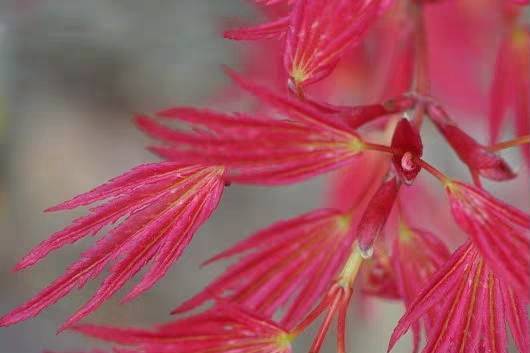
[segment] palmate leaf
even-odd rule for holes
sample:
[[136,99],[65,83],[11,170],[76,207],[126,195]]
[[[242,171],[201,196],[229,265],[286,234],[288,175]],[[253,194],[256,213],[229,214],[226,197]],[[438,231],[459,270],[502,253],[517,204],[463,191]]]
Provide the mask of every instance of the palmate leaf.
[[459,352],[475,352],[481,344],[488,352],[506,352],[506,327],[509,326],[518,348],[523,353],[528,353],[529,336],[527,318],[527,310],[524,303],[528,301],[527,297],[517,295],[505,282],[498,278],[483,259],[480,252],[472,242],[468,241],[457,250],[446,263],[432,277],[430,281],[412,302],[394,330],[389,345],[389,351],[406,331],[431,309],[438,305],[435,323],[428,335],[427,343],[422,352],[426,353]]
[[215,308],[199,314],[162,325],[153,329],[125,328],[90,325],[79,325],[73,328],[82,334],[108,342],[127,346],[144,353],[203,353],[207,352],[216,353],[238,353],[242,352],[263,353],[291,353],[290,337],[287,331],[277,324],[264,318],[247,311],[237,305],[220,302]]
[[299,0],[294,4],[290,17],[290,26],[287,33],[284,57],[285,68],[294,86],[299,87],[319,81],[330,74],[347,49],[359,44],[365,33],[370,26],[377,18],[381,5],[381,0],[366,1],[350,0]]
[[72,225],[56,233],[33,249],[18,265],[17,269],[25,268],[38,262],[51,251],[98,232],[105,226],[118,223],[90,248],[59,277],[34,297],[0,319],[0,326],[11,325],[34,316],[72,291],[76,287],[80,288],[100,274],[107,265],[111,270],[93,297],[66,322],[61,329],[69,326],[95,310],[116,292],[139,271],[149,263],[151,264],[143,278],[130,292],[124,300],[130,300],[152,287],[169,269],[172,263],[178,259],[199,227],[209,218],[219,202],[224,186],[223,167],[182,166],[178,163],[167,162],[142,165],[94,189],[50,209],[54,211],[74,208],[105,200],[103,205],[93,208],[89,214],[74,221]]
[[[443,242],[435,235],[427,231],[415,228],[411,228],[402,221],[400,225],[399,233],[395,238],[392,244],[392,254],[391,261],[395,274],[398,290],[406,308],[408,308],[424,286],[429,282],[432,275],[450,258],[450,252]],[[437,307],[432,307],[425,316],[424,326],[427,336],[436,321]],[[413,352],[418,352],[421,336],[420,321],[412,325],[414,349]]]
[[[381,0],[300,0],[293,1],[288,15],[267,23],[252,27],[242,28],[226,31],[224,37],[236,40],[255,40],[279,37],[284,38],[284,66],[292,85],[298,88],[318,81],[330,74],[338,62],[348,49],[360,43],[365,33],[378,16],[382,8],[386,7]],[[261,1],[272,5],[281,1]]]
[[241,256],[240,260],[228,268],[223,274],[213,281],[203,290],[177,308],[173,313],[180,313],[191,310],[207,301],[220,297],[233,301],[252,309],[266,317],[272,317],[280,308],[285,309],[281,321],[286,327],[291,328],[302,319],[329,287],[348,254],[353,240],[353,234],[350,228],[348,216],[336,210],[324,209],[310,212],[288,220],[278,222],[258,232],[212,258],[207,263],[237,256]]
[[341,122],[329,117],[307,104],[275,93],[266,88],[244,80],[233,72],[229,72],[233,79],[244,89],[254,95],[271,108],[279,112],[282,117],[272,117],[268,115],[229,114],[186,107],[177,107],[158,112],[158,116],[167,120],[178,120],[188,123],[192,129],[171,129],[155,120],[144,116],[138,117],[137,122],[140,128],[151,136],[163,143],[150,148],[152,151],[169,160],[204,165],[222,165],[226,167],[226,180],[238,183],[268,185],[287,184],[301,181],[343,166],[356,158],[363,148],[362,140],[354,131]]
[[457,223],[477,246],[488,265],[497,276],[511,286],[523,296],[530,292],[529,282],[530,272],[530,215],[495,198],[483,190],[464,183],[454,181],[449,183],[446,187],[453,216]]

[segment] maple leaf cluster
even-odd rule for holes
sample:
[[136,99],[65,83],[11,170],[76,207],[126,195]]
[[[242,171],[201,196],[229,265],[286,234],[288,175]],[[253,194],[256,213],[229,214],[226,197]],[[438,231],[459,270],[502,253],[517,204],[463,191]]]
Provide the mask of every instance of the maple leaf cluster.
[[[113,344],[113,352],[176,353],[288,353],[300,334],[321,320],[309,352],[318,353],[332,324],[336,323],[337,353],[347,352],[347,312],[353,301],[365,306],[368,297],[401,302],[406,310],[389,339],[389,350],[410,328],[413,340],[413,352],[508,352],[509,331],[518,352],[529,353],[530,339],[527,309],[530,291],[530,215],[491,194],[487,185],[527,177],[530,164],[530,33],[523,14],[528,1],[488,0],[255,0],[269,19],[265,23],[228,30],[224,34],[227,39],[256,41],[257,46],[244,55],[241,70],[225,69],[234,84],[258,102],[252,113],[232,113],[181,106],[135,117],[137,126],[156,142],[148,148],[164,161],[139,166],[89,191],[46,210],[55,211],[91,206],[88,213],[40,243],[15,266],[18,271],[33,266],[55,250],[96,234],[99,238],[50,285],[0,319],[0,326],[12,325],[31,318],[107,270],[107,274],[93,296],[60,326]],[[280,221],[251,235],[205,262],[233,260],[230,266],[202,290],[172,311],[179,318],[153,328],[111,327],[79,323],[146,268],[144,275],[122,300],[128,302],[153,287],[185,251],[197,231],[213,214],[229,184],[246,184],[273,186],[297,183],[334,170],[328,206]],[[469,173],[469,180],[459,180],[444,173],[424,157],[425,124],[432,124]],[[482,143],[464,128],[469,122],[469,114],[489,131],[489,140]],[[499,153],[513,147],[521,149],[520,167],[514,169]],[[446,199],[431,195],[425,176],[431,175],[446,195]],[[511,118],[515,138],[498,142]],[[484,93],[484,68],[476,63],[489,62],[488,92]],[[438,219],[445,208],[450,216],[444,223]],[[448,222],[460,229],[463,236],[455,235]]]

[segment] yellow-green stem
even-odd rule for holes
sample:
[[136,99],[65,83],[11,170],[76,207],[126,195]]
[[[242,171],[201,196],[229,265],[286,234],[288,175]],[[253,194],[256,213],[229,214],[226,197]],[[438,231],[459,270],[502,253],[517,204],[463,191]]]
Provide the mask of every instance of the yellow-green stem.
[[509,148],[515,147],[520,145],[529,144],[530,142],[530,134],[526,135],[524,135],[514,139],[498,143],[488,147],[487,149],[492,152],[495,152]]

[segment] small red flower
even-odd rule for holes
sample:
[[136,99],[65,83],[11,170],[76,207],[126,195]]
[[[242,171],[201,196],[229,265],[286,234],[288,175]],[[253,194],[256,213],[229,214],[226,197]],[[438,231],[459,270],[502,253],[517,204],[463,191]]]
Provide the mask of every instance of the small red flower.
[[160,326],[152,330],[133,328],[119,328],[89,325],[81,325],[74,327],[74,330],[88,336],[119,345],[131,347],[139,352],[150,353],[238,353],[246,352],[259,353],[291,353],[291,341],[294,337],[275,323],[250,313],[236,306],[225,303],[219,303],[216,307],[206,312]]
[[428,109],[430,116],[438,129],[461,159],[468,167],[473,175],[479,175],[485,178],[497,181],[501,181],[513,179],[516,175],[502,157],[490,151],[484,146],[480,144],[456,125],[442,108],[431,104]]
[[401,183],[396,177],[390,176],[379,188],[373,196],[364,212],[357,229],[357,234],[359,241],[358,245],[364,257],[370,257],[373,253],[373,244],[376,238],[381,232],[389,216],[398,194]]
[[453,215],[457,223],[468,235],[480,251],[486,262],[496,276],[512,286],[523,295],[530,293],[529,283],[530,273],[530,215],[527,214],[496,199],[481,189],[455,181],[450,181],[446,186]]
[[[372,197],[359,223],[357,231],[359,240],[359,249],[367,256],[371,256],[373,243],[376,238],[381,232],[389,216],[400,189],[402,180],[408,184],[411,184],[421,169],[416,161],[420,158],[423,152],[423,147],[420,136],[415,128],[405,119],[401,119],[395,129],[392,140],[391,149],[393,153],[392,160],[394,167],[394,171],[390,171],[387,176],[387,180],[382,183],[379,188]],[[394,175],[395,170],[399,176]]]
[[112,264],[108,275],[92,298],[63,325],[62,330],[84,317],[96,309],[150,262],[151,266],[143,278],[123,300],[130,300],[152,287],[158,280],[164,276],[170,267],[180,256],[199,227],[208,219],[217,206],[224,188],[224,167],[183,166],[178,163],[167,162],[142,165],[88,192],[49,209],[47,211],[67,210],[105,200],[103,204],[91,209],[90,214],[77,219],[71,225],[56,233],[33,249],[17,266],[18,270],[28,267],[39,261],[51,251],[69,244],[89,235],[95,235],[104,227],[122,220],[91,248],[84,252],[79,260],[75,262],[58,278],[29,301],[15,309],[0,319],[0,326],[7,326],[32,317],[59,300],[77,287],[81,287],[101,273],[106,266]]
[[518,296],[507,284],[497,277],[482,258],[480,252],[471,242],[467,242],[456,251],[445,265],[433,275],[429,283],[410,305],[394,331],[390,341],[389,351],[406,331],[432,308],[438,308],[435,324],[429,334],[423,353],[475,352],[481,343],[487,352],[507,352],[506,326],[509,326],[519,350],[524,353],[528,352],[529,338],[526,304],[529,298]]
[[401,119],[396,126],[391,143],[391,148],[396,151],[393,155],[392,159],[394,167],[400,177],[401,180],[407,184],[412,184],[418,173],[420,172],[421,168],[415,161],[416,159],[421,157],[423,153],[423,146],[420,135],[415,127],[413,127],[407,119]]
[[280,308],[284,309],[281,322],[287,327],[291,327],[300,321],[325,292],[348,255],[353,236],[350,225],[349,216],[338,211],[329,209],[313,211],[286,221],[279,222],[253,235],[212,258],[208,263],[230,257],[242,255],[241,259],[199,293],[179,307],[173,312],[182,312],[190,310],[209,300],[222,297],[251,309],[266,317],[272,317]]

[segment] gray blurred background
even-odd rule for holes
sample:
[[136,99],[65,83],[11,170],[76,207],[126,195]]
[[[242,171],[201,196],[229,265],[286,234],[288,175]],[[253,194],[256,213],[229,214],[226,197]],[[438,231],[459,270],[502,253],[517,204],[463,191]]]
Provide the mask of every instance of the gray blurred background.
[[[84,191],[140,163],[156,159],[143,149],[147,140],[133,126],[131,119],[134,112],[149,112],[176,104],[206,105],[227,82],[221,70],[221,64],[237,66],[238,52],[245,44],[226,42],[219,33],[229,20],[251,21],[260,16],[247,0],[24,0],[8,2],[4,0],[0,5],[0,90],[2,181],[0,193],[0,315],[32,296],[57,276],[92,240],[58,251],[33,269],[17,274],[10,272],[13,266],[32,246],[66,224],[78,213],[42,214],[43,209]],[[168,312],[178,303],[196,292],[223,268],[215,267],[199,270],[198,266],[202,260],[240,239],[249,232],[279,219],[289,217],[316,207],[321,200],[322,179],[296,186],[272,189],[241,187],[229,187],[218,211],[196,237],[183,258],[156,287],[130,304],[120,305],[113,299],[89,318],[90,322],[140,326],[169,320]],[[39,353],[46,349],[61,352],[79,352],[96,343],[70,333],[55,335],[56,328],[93,293],[98,281],[69,296],[34,319],[12,327],[0,329],[0,353]],[[391,330],[402,311],[401,306],[380,302],[369,319],[350,316],[349,337],[350,352],[385,352]],[[323,352],[335,352],[335,341],[332,333]],[[401,341],[395,352],[409,352],[408,338]],[[295,352],[306,352],[309,340],[295,347]]]

